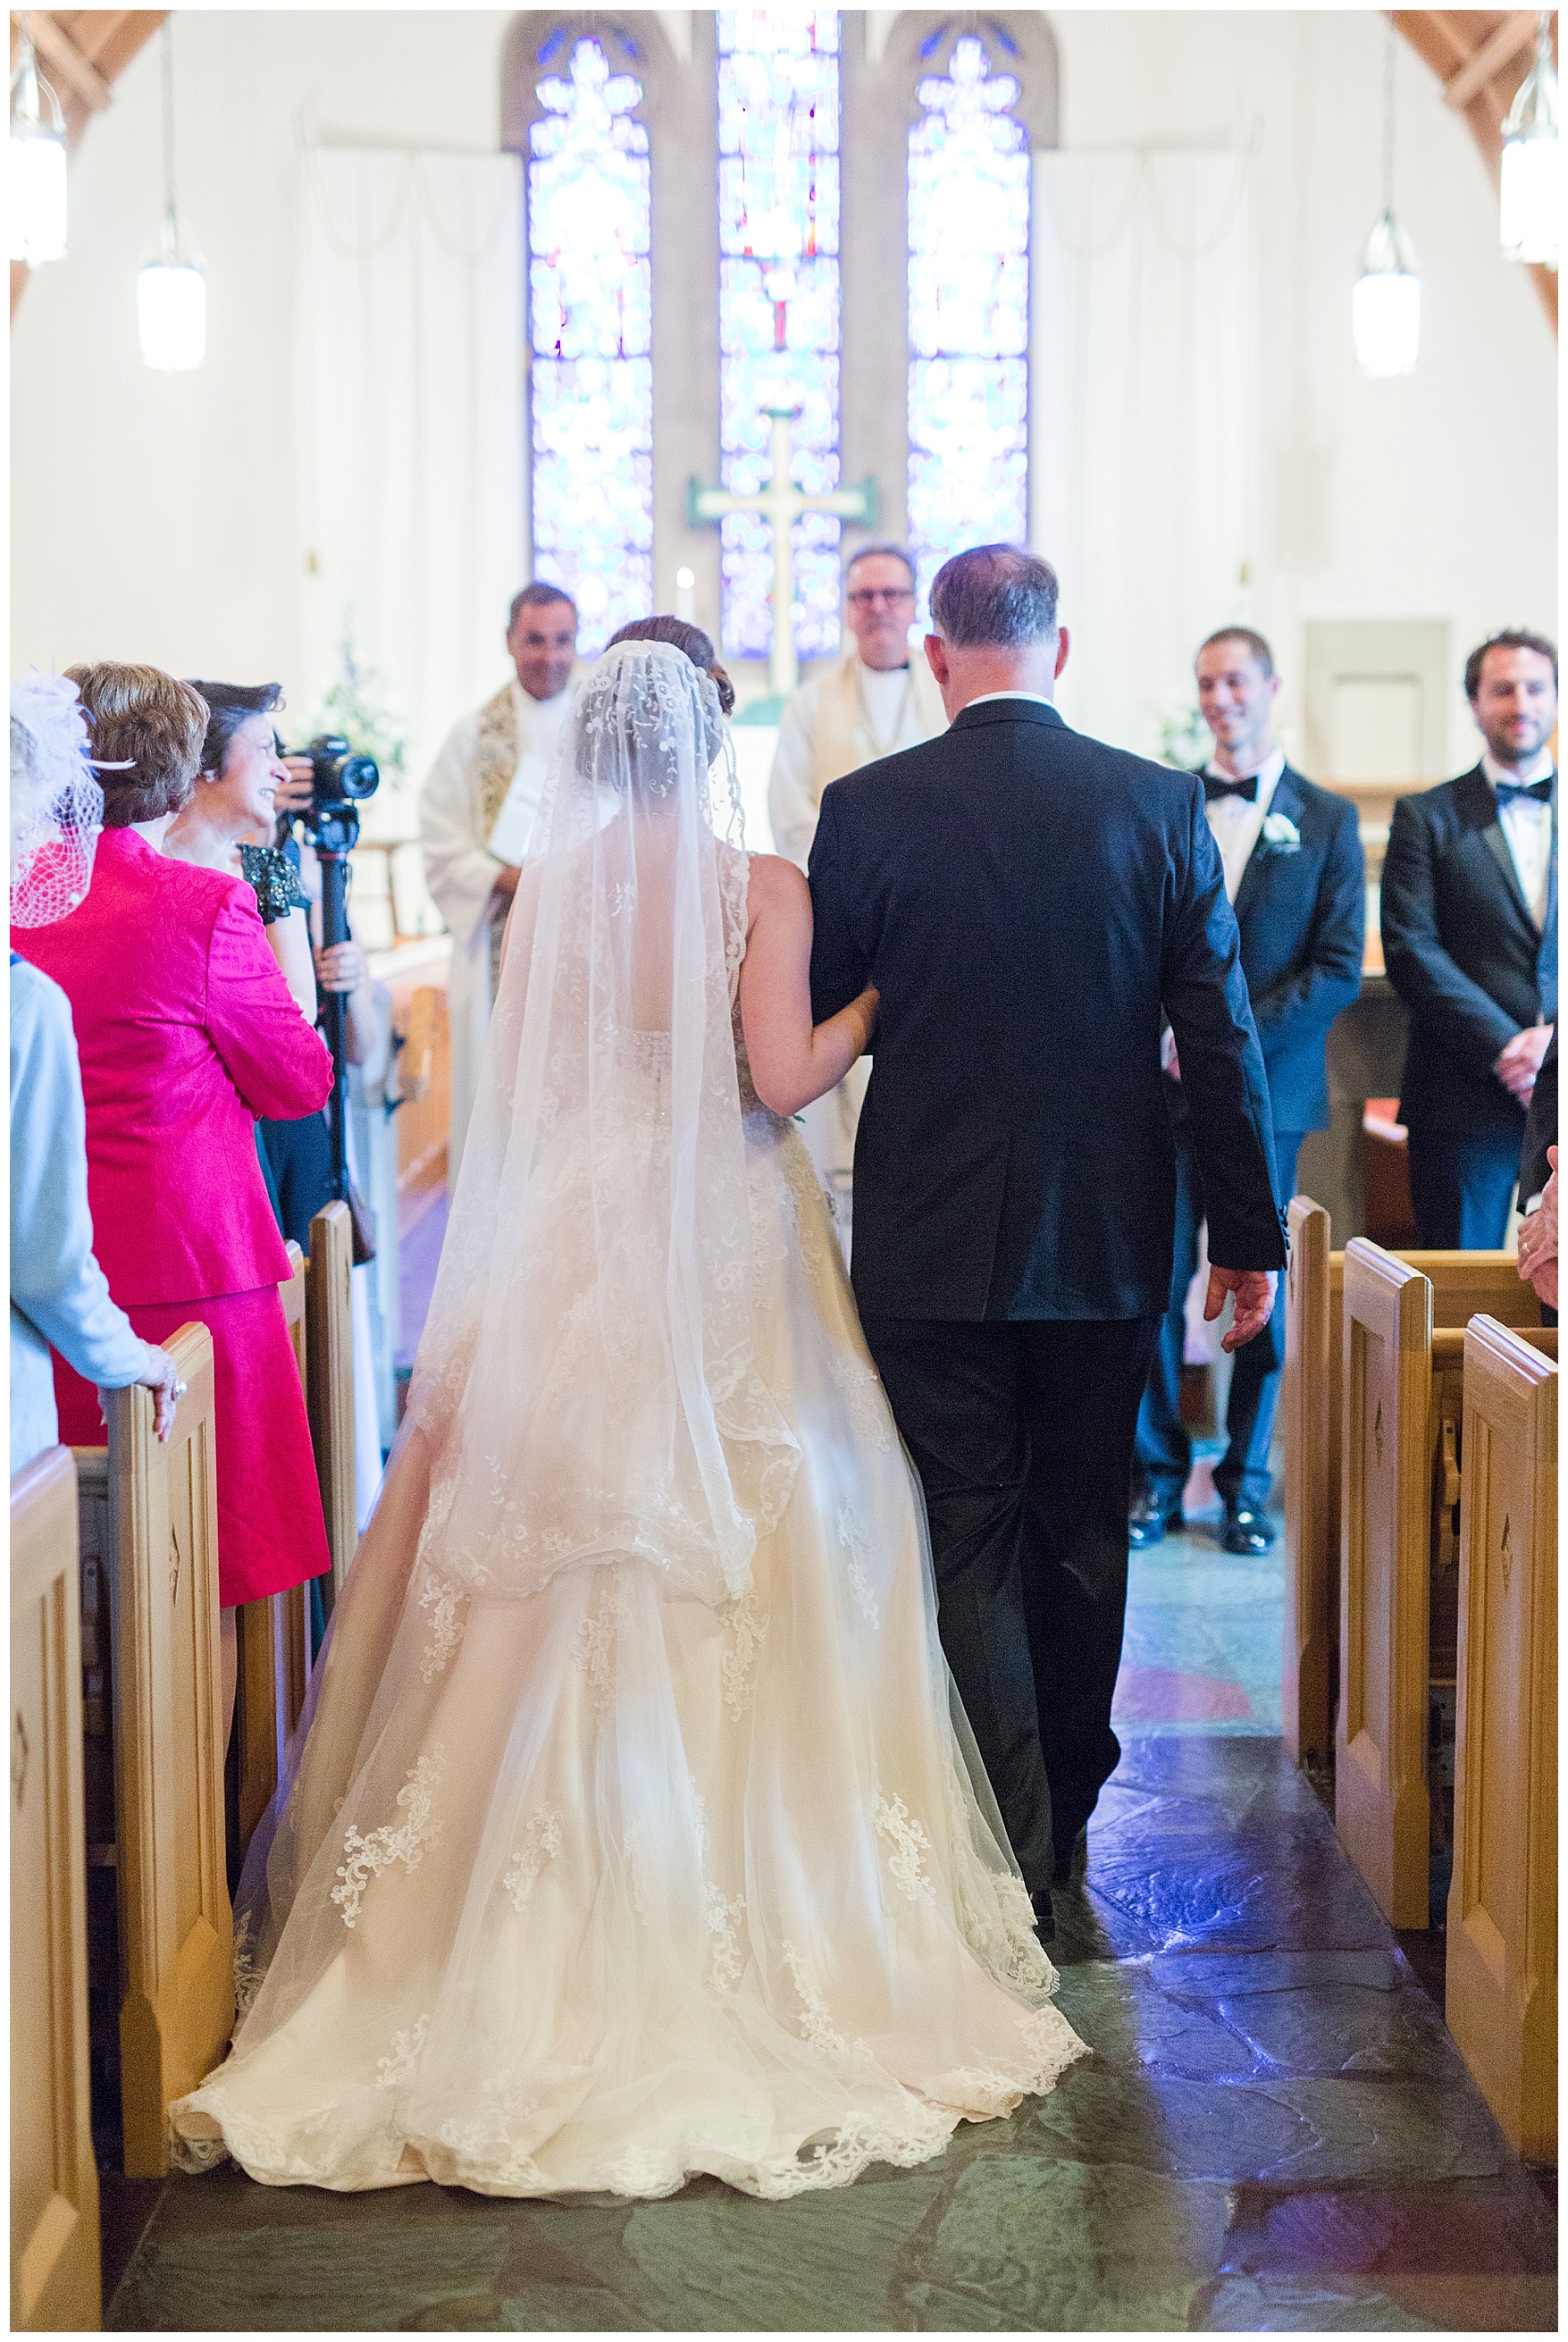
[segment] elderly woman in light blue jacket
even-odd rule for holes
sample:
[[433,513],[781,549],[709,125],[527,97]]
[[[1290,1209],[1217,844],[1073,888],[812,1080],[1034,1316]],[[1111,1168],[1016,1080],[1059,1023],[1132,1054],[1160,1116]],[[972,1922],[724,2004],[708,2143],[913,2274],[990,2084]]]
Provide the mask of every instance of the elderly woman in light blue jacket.
[[[177,1394],[175,1362],[166,1351],[141,1340],[113,1299],[95,1254],[87,1193],[85,1106],[69,1004],[55,982],[12,952],[10,966],[10,1470],[13,1475],[59,1437],[49,1346],[53,1345],[85,1378],[106,1389],[144,1384],[156,1392],[158,1436],[169,1436]],[[74,684],[63,677],[31,674],[14,685],[11,696],[11,920],[14,927],[31,928],[65,916],[85,894],[103,801],[87,759],[86,728]]]

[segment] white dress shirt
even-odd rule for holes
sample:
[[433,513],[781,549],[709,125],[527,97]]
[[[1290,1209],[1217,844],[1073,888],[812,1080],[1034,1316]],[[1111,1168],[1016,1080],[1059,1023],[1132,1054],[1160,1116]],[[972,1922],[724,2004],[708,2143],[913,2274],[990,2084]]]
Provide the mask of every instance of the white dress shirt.
[[[1257,796],[1253,802],[1233,794],[1206,801],[1205,814],[1220,851],[1227,896],[1233,906],[1249,858],[1256,844],[1285,762],[1283,751],[1276,746],[1257,772]],[[1205,769],[1213,776],[1226,782],[1253,776],[1230,775],[1213,763]]]
[[[1515,798],[1499,808],[1499,820],[1508,844],[1523,895],[1538,927],[1543,928],[1549,897],[1553,806],[1529,798]],[[1526,786],[1553,776],[1554,769],[1551,750],[1544,748],[1526,766],[1512,769],[1500,765],[1487,751],[1482,756],[1483,770],[1495,790],[1499,784]]]

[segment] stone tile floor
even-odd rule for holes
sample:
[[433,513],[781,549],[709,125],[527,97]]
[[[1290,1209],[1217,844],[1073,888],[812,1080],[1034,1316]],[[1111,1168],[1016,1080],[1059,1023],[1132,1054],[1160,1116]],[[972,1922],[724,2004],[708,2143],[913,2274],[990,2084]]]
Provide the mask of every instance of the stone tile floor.
[[878,2167],[852,2187],[766,2206],[701,2179],[668,2201],[499,2202],[429,2186],[367,2197],[259,2188],[231,2170],[105,2195],[125,2267],[105,2321],[117,2330],[1555,2331],[1555,2222],[1541,2190],[1505,2144],[1390,1930],[1342,1857],[1319,1799],[1283,1759],[1277,1736],[1280,1574],[1276,1563],[1233,1561],[1200,1529],[1135,1557],[1119,1714],[1125,1755],[1094,1821],[1086,1887],[1060,1897],[1061,2004],[1095,2052],[1007,2122],[964,2127],[940,2160],[912,2172]]

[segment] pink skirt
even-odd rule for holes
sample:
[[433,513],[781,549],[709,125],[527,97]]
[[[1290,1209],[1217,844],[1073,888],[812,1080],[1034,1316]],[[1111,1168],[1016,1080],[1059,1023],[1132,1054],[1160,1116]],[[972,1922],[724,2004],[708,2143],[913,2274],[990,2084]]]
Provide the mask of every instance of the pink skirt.
[[[214,1342],[220,1602],[225,1607],[268,1596],[329,1570],[330,1561],[304,1395],[276,1286],[269,1286],[248,1292],[164,1304],[134,1305],[125,1311],[137,1335],[150,1343],[165,1344],[184,1324],[198,1320],[209,1328]],[[54,1364],[61,1440],[73,1446],[103,1446],[106,1435],[98,1394],[55,1354]]]

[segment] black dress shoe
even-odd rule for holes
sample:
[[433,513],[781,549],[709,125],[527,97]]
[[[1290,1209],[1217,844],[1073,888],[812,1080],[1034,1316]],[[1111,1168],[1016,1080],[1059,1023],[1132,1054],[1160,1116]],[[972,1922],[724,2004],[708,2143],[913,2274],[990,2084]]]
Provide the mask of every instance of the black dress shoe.
[[1264,1514],[1245,1505],[1227,1506],[1222,1540],[1223,1549],[1232,1554],[1257,1556],[1266,1551],[1276,1542],[1276,1529]]
[[1055,1927],[1051,1891],[1047,1888],[1036,1891],[1030,1897],[1034,1914],[1034,1932],[1042,1946],[1047,1946],[1054,1940]]
[[1179,1530],[1183,1524],[1179,1502],[1173,1510],[1154,1493],[1143,1492],[1134,1496],[1129,1511],[1128,1540],[1131,1549],[1144,1549],[1162,1542],[1168,1529]]
[[1054,1883],[1059,1885],[1077,1885],[1086,1875],[1088,1857],[1087,1826],[1080,1829],[1067,1847],[1056,1847],[1054,1853]]

